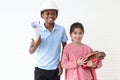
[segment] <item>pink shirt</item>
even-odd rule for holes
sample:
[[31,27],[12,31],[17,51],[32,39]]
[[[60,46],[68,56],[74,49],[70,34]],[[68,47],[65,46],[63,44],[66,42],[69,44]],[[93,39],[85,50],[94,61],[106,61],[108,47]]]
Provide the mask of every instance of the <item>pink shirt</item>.
[[[76,63],[78,58],[80,58],[84,56],[88,53],[92,51],[92,49],[88,46],[84,44],[80,46],[78,46],[74,44],[70,43],[71,44],[66,45],[64,49],[61,63],[62,66],[65,70],[65,80],[97,80],[96,76],[95,69],[90,68],[84,69],[80,66],[76,65],[78,64]],[[97,64],[97,68],[101,67],[102,66],[102,62],[100,62]]]

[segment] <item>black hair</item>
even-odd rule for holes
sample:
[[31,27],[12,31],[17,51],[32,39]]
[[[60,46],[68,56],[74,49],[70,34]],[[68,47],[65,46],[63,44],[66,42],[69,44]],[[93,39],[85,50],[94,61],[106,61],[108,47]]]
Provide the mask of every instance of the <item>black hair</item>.
[[84,34],[84,28],[82,24],[78,22],[76,22],[72,24],[70,28],[70,35],[74,30],[76,28],[80,28]]

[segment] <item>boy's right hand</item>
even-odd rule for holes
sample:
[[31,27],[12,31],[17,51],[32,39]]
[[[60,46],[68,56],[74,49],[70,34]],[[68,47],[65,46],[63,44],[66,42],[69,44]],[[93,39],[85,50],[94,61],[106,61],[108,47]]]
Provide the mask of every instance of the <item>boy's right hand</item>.
[[41,39],[40,35],[39,38],[35,41],[32,37],[31,45],[30,43],[29,53],[32,53],[30,54],[34,53],[40,44],[41,40]]
[[35,42],[36,41],[32,38],[31,44],[30,47],[32,48],[34,46]]

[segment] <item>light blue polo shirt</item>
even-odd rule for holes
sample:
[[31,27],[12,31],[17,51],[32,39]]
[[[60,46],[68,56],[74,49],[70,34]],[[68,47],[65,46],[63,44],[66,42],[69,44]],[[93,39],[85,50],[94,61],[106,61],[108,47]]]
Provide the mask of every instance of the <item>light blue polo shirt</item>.
[[62,26],[55,24],[53,30],[50,32],[44,25],[40,26],[40,27],[41,43],[39,47],[38,48],[36,55],[36,61],[37,59],[36,67],[38,67],[42,69],[48,70],[52,70],[56,69],[59,62],[59,60],[61,53],[61,44],[62,42],[66,42],[68,40],[65,30]]

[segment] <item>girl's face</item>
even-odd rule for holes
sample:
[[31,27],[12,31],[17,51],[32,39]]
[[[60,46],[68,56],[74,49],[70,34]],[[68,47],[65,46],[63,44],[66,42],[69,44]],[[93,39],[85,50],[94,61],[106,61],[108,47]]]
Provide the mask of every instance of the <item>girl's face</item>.
[[73,42],[78,44],[82,42],[81,41],[83,37],[84,33],[83,32],[80,28],[75,28],[74,30],[70,35]]
[[57,17],[57,15],[56,10],[45,10],[41,15],[41,16],[45,21],[45,22],[50,24],[53,23],[54,23],[54,22]]

